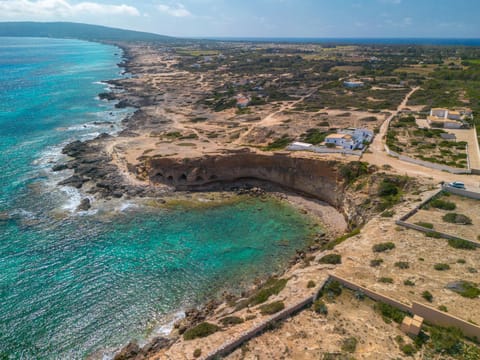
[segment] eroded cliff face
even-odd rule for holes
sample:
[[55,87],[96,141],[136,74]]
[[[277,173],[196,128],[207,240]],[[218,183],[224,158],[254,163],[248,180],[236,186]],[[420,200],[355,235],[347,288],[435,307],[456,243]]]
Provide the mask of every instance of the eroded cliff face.
[[338,162],[289,155],[284,153],[266,154],[244,151],[237,151],[214,155],[205,155],[201,157],[184,159],[174,158],[150,158],[136,168],[137,177],[148,180],[155,184],[166,184],[174,187],[178,190],[200,190],[208,188],[215,184],[232,182],[251,179],[267,181],[295,191],[300,192],[324,201],[333,206],[338,208],[342,207],[343,199],[341,185],[338,180],[337,170]]

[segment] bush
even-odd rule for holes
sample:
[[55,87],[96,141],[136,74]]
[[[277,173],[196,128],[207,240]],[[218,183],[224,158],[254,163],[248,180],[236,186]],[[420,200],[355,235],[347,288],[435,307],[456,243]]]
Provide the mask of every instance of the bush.
[[401,261],[394,263],[394,266],[398,267],[400,269],[408,269],[409,267],[409,263],[407,262]]
[[416,222],[415,225],[423,227],[429,229],[433,229],[434,227],[434,225],[430,223],[426,222]]
[[447,285],[447,288],[455,292],[464,297],[473,299],[479,297],[480,295],[480,290],[475,283],[469,282],[470,281],[465,281],[461,280],[463,281],[458,281]]
[[230,326],[240,324],[244,322],[244,321],[242,318],[234,316],[230,316],[220,319],[220,323],[221,322],[223,326]]
[[201,356],[202,352],[202,350],[198,348],[196,349],[195,349],[193,354],[194,358],[197,358]]
[[447,213],[442,217],[443,221],[450,223],[465,225],[471,225],[472,223],[472,219],[467,216],[462,214],[452,213]]
[[426,233],[425,234],[426,237],[436,238],[440,238],[443,236],[438,232],[434,231],[430,231]]
[[380,243],[373,246],[373,251],[376,252],[383,252],[394,249],[395,248],[395,244],[391,242],[387,242],[383,243]]
[[245,301],[240,302],[235,309],[239,310],[249,305],[254,306],[262,303],[268,300],[271,295],[276,295],[282,291],[286,285],[289,279],[282,279],[270,278],[263,286],[263,287]]
[[203,322],[194,327],[187,330],[186,330],[184,334],[183,333],[184,340],[192,340],[196,338],[201,338],[206,337],[220,330],[221,329],[217,326],[213,324],[207,322]]
[[451,269],[449,268],[451,267],[447,264],[443,263],[438,263],[434,265],[434,269],[439,271],[443,271]]
[[409,356],[413,356],[417,351],[417,349],[411,344],[405,344],[400,347],[400,349],[405,355]]
[[448,310],[446,306],[442,305],[441,304],[438,308],[439,310],[444,312],[448,312]]
[[323,256],[319,261],[320,264],[331,264],[335,265],[337,264],[341,264],[341,255],[337,254],[330,254]]
[[329,281],[324,287],[320,295],[326,294],[330,297],[333,297],[340,296],[342,292],[342,286],[339,282],[334,280],[335,281]]
[[387,277],[380,277],[378,281],[382,283],[386,283],[391,284],[393,283],[393,278]]
[[354,337],[350,337],[343,340],[342,347],[341,346],[342,351],[350,353],[354,353],[356,349],[357,345],[357,339]]
[[386,179],[385,179],[380,183],[379,187],[378,194],[381,197],[394,196],[398,194],[399,194],[400,190],[399,189],[395,184],[391,182]]
[[307,284],[307,288],[314,288],[316,285],[316,283],[312,280],[310,280]]
[[383,259],[374,259],[370,261],[370,266],[372,267],[376,267],[380,266],[383,262]]
[[430,204],[432,207],[444,210],[455,210],[456,208],[456,204],[452,202],[440,199],[435,199],[431,201]]
[[276,301],[271,303],[260,306],[259,308],[262,315],[271,315],[276,313],[284,309],[285,307],[283,301]]
[[318,299],[313,303],[312,307],[315,312],[319,314],[326,315],[328,314],[328,309],[325,303],[320,299]]
[[450,239],[449,238],[448,243],[451,247],[458,249],[471,250],[476,250],[477,247],[472,243],[468,241],[461,239]]
[[461,352],[463,347],[462,334],[460,330],[456,328],[452,328],[432,327],[430,330],[430,334],[431,340],[434,350],[438,353],[445,353],[451,355],[455,355]]
[[422,292],[422,297],[429,302],[432,302],[433,300],[433,296],[429,291],[426,291]]
[[415,286],[415,283],[412,281],[408,279],[404,281],[404,285],[407,286]]
[[383,303],[376,303],[375,305],[375,309],[380,312],[384,319],[390,319],[396,322],[397,323],[401,324],[406,315],[407,314],[396,308],[391,305]]

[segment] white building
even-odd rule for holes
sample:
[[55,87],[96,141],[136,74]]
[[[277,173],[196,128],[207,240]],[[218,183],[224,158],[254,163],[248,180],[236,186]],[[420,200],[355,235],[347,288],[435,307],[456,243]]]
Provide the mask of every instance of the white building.
[[465,118],[471,116],[471,109],[465,109],[451,110],[444,108],[431,108],[430,114],[427,118],[427,121],[430,126],[434,126],[452,129],[457,129],[468,126],[464,121]]
[[312,149],[313,145],[308,143],[300,142],[294,142],[288,146],[289,151],[290,150],[303,151],[309,151]]
[[374,135],[373,131],[367,129],[361,128],[348,128],[341,130],[336,134],[332,134],[327,136],[325,140],[326,145],[327,143],[334,144],[348,150],[363,149],[365,143],[370,143],[372,140]]

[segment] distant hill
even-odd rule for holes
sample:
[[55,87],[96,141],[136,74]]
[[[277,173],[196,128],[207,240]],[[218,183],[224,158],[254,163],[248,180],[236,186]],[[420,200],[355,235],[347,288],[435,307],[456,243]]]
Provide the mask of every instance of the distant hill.
[[0,22],[0,36],[13,37],[39,37],[62,38],[71,38],[94,41],[174,41],[176,38],[150,33],[126,30],[95,25],[77,23],[61,22]]

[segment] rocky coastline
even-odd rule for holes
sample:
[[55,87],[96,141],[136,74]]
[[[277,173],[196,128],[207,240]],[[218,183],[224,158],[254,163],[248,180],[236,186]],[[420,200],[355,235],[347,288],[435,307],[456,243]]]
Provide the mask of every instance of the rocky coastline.
[[[168,196],[175,197],[175,190],[179,190],[178,184],[163,184],[152,180],[149,176],[139,179],[139,168],[130,164],[126,165],[128,176],[118,165],[108,147],[115,139],[113,135],[101,134],[95,139],[83,142],[75,141],[65,146],[62,153],[68,156],[70,160],[53,166],[53,171],[70,171],[74,173],[58,184],[64,186],[71,186],[81,190],[84,195],[78,210],[82,211],[90,209],[92,204],[88,196],[92,196],[98,200],[144,198],[161,199]],[[222,303],[232,301],[233,295],[224,293],[221,300],[214,299],[197,308],[187,310],[184,318],[174,323],[174,331],[167,337],[155,337],[143,347],[134,342],[130,343],[114,356],[115,360],[136,359],[145,359],[172,345],[185,330],[211,317]],[[124,138],[136,138],[138,131],[151,124],[152,119],[143,109],[155,103],[155,98],[147,94],[141,94],[138,89],[131,89],[121,80],[110,80],[106,82],[113,87],[111,92],[100,94],[100,99],[108,101],[117,101],[116,108],[134,107],[136,112],[122,121],[124,128],[117,136]],[[214,181],[206,188],[183,187],[182,191],[227,191],[240,195],[263,197],[269,195],[288,201],[294,187],[283,187],[267,178],[242,179],[240,175],[237,179],[228,179],[233,181]],[[328,228],[326,234],[319,234],[308,248],[299,250],[285,268],[285,272],[308,259],[326,243],[345,230],[345,223],[335,228],[335,224]],[[124,60],[119,65],[127,72],[135,75],[136,64],[126,44],[115,44],[124,50]],[[262,280],[241,296],[247,297],[262,285]],[[306,215],[310,209],[300,206],[298,198],[290,203],[300,208]],[[336,173],[331,172],[331,186],[337,183]],[[333,199],[328,199],[331,206],[338,201]],[[336,190],[333,186],[329,191],[332,195]],[[342,205],[338,202],[335,206],[340,210]],[[328,204],[323,203],[322,214]],[[265,155],[273,159],[275,155]],[[307,202],[314,199],[303,199]],[[134,178],[141,181],[131,180]]]

